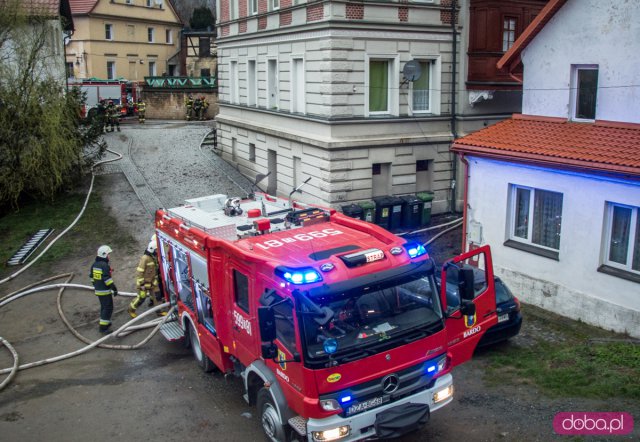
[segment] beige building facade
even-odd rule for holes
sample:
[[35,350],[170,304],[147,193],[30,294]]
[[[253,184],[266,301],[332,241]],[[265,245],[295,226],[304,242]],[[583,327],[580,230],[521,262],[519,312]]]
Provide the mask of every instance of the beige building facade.
[[66,48],[66,57],[67,69],[71,77],[79,80],[88,78],[111,79],[125,79],[131,81],[143,81],[145,76],[157,76],[164,75],[175,76],[180,75],[179,57],[174,57],[180,52],[180,34],[182,27],[180,20],[169,2],[161,0],[70,0],[75,27],[75,31]]

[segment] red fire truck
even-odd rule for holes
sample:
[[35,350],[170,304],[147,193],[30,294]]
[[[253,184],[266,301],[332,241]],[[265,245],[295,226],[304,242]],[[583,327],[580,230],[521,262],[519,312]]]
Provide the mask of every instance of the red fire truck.
[[[155,221],[161,276],[166,298],[178,307],[175,321],[164,324],[163,333],[169,339],[184,339],[203,371],[217,370],[242,376],[247,403],[256,404],[265,434],[271,440],[347,441],[398,436],[421,426],[437,410],[451,402],[453,393],[452,367],[469,359],[484,331],[497,322],[490,250],[486,246],[450,260],[439,270],[420,243],[409,242],[373,224],[330,210],[258,193],[247,200],[217,195],[188,200],[184,206],[157,211]],[[447,308],[446,287],[452,285],[462,302],[454,311]],[[474,286],[473,267],[485,269],[484,285]],[[441,286],[436,280],[436,272],[440,272]]]

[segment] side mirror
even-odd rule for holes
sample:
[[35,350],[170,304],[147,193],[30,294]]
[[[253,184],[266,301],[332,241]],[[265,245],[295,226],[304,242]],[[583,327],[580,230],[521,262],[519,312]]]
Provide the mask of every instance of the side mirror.
[[271,307],[260,306],[258,309],[258,316],[260,333],[261,341],[266,342],[273,342],[276,338],[275,313]]
[[476,313],[476,306],[473,302],[467,301],[463,302],[460,308],[461,315],[472,316]]
[[461,299],[469,301],[473,300],[475,295],[474,288],[474,275],[473,268],[465,267],[460,269],[459,273],[458,288]]
[[278,349],[276,345],[272,342],[261,343],[261,350],[262,358],[266,360],[271,359],[276,359],[278,356]]

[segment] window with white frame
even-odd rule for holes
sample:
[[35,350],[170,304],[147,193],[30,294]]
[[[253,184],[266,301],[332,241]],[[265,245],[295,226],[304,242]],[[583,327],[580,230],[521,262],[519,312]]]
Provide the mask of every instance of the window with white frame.
[[111,24],[105,24],[105,39],[108,40],[113,40],[113,25]]
[[598,83],[598,65],[572,65],[571,92],[571,118],[575,120],[585,120],[590,121],[595,120],[596,116],[597,95]]
[[304,61],[302,58],[291,58],[291,72],[290,76],[291,80],[291,107],[290,111],[293,113],[305,113],[305,84]]
[[156,61],[149,61],[148,65],[149,71],[149,76],[156,76],[157,74],[157,68]]
[[237,1],[231,0],[229,0],[228,5],[229,3],[229,10],[230,20],[235,20],[238,18]]
[[257,69],[255,60],[247,60],[247,106],[257,106]]
[[513,44],[515,40],[516,29],[517,23],[517,18],[513,17],[503,17],[502,42],[502,49],[504,53],[509,50]]
[[388,57],[368,56],[367,54],[365,68],[366,68],[365,77],[365,116],[374,115],[398,115],[398,80],[397,57]]
[[153,27],[149,27],[148,30],[148,41],[149,43],[153,43],[155,40],[155,30]]
[[258,13],[258,0],[248,0],[249,11],[249,15],[254,15]]
[[280,0],[270,0],[271,11],[272,10],[278,10],[280,7]]
[[146,6],[148,7],[152,7],[153,5],[153,0],[146,0]]
[[412,112],[416,113],[423,112],[431,112],[432,108],[431,103],[431,91],[433,90],[432,83],[432,71],[433,61],[419,61],[421,69],[421,76],[411,84],[412,91],[411,95],[412,103]]
[[116,70],[115,61],[107,61],[107,68],[106,66],[107,74],[107,79],[115,79],[116,75]]
[[562,193],[516,185],[511,185],[510,224],[509,239],[519,243],[527,244],[546,249],[558,251],[560,246],[563,198]]
[[236,104],[239,102],[239,95],[238,72],[238,64],[236,60],[230,61],[229,74],[230,99],[230,102]]
[[278,63],[276,59],[268,59],[267,62],[267,107],[274,110],[278,109],[279,96],[278,77]]
[[165,37],[166,43],[171,44],[173,44],[173,37],[172,30],[170,29],[166,29],[165,32]]
[[635,273],[640,274],[640,208],[614,203],[607,203],[605,219],[605,225],[606,231],[604,249],[604,264],[613,267]]

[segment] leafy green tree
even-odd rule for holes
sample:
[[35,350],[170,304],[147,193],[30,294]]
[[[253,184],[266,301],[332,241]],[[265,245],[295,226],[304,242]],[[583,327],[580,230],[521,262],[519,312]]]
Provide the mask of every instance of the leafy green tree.
[[78,182],[88,165],[104,152],[105,146],[96,128],[83,126],[80,111],[84,97],[77,89],[66,94],[63,75],[51,66],[61,66],[60,54],[55,55],[53,48],[60,28],[52,25],[52,18],[44,11],[34,10],[31,2],[29,10],[24,10],[22,0],[1,0],[0,5],[0,207],[18,207],[21,198],[27,196],[37,199],[53,199],[57,192]]
[[192,16],[190,20],[190,25],[191,29],[205,29],[209,27],[209,26],[214,27],[214,17],[210,9],[206,6],[202,6],[194,9]]

